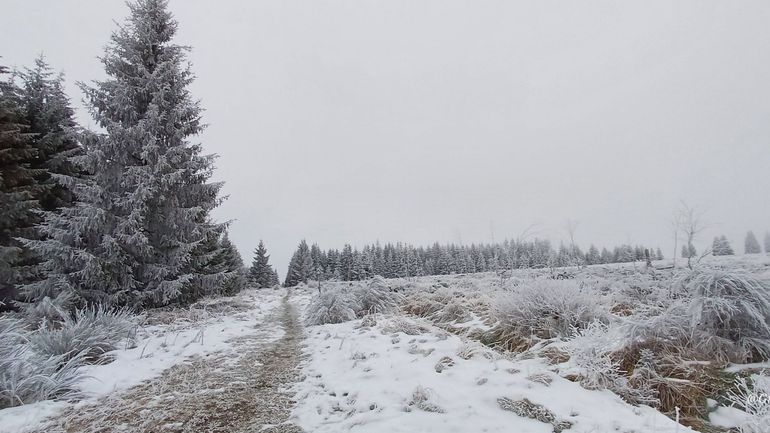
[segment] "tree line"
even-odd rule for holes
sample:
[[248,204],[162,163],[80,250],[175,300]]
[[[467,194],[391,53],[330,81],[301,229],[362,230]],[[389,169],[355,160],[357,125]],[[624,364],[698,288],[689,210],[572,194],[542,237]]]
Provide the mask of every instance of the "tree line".
[[292,286],[311,280],[361,280],[377,275],[387,278],[406,278],[419,276],[498,271],[526,268],[536,268],[615,263],[663,259],[663,255],[659,248],[654,249],[624,244],[610,250],[606,248],[599,249],[592,244],[585,253],[576,245],[561,244],[555,249],[549,240],[535,239],[531,241],[515,241],[507,240],[501,243],[463,245],[434,243],[431,247],[416,247],[403,243],[371,244],[359,250],[346,243],[342,250],[335,249],[323,250],[316,244],[309,246],[305,240],[301,240],[290,261],[283,285]]
[[178,27],[164,0],[140,0],[129,3],[130,17],[112,35],[101,59],[107,79],[78,85],[85,95],[85,103],[100,131],[91,131],[78,126],[69,100],[64,91],[64,79],[40,57],[32,68],[13,72],[0,65],[0,299],[3,308],[22,308],[46,299],[62,307],[72,308],[95,304],[141,308],[189,302],[208,294],[239,291],[246,283],[241,256],[227,237],[227,223],[216,222],[210,212],[222,202],[219,192],[223,184],[210,181],[215,156],[204,154],[200,144],[192,142],[203,129],[200,104],[187,89],[193,78],[191,67],[186,59],[188,48],[172,42]]

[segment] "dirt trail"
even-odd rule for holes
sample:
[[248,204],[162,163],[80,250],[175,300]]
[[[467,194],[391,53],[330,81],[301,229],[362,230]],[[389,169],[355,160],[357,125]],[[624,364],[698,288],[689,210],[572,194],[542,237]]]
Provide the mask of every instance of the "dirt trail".
[[[107,397],[92,405],[71,410],[44,428],[39,432],[94,433],[101,432],[237,433],[241,432],[294,433],[303,431],[287,421],[294,403],[284,389],[297,380],[302,330],[295,307],[288,301],[291,293],[287,293],[282,303],[253,335],[238,339],[236,344],[240,347],[237,353],[214,354],[206,358],[194,358],[164,372],[161,377],[117,395]],[[285,332],[282,338],[272,343],[263,341],[269,332],[262,328],[280,323]]]

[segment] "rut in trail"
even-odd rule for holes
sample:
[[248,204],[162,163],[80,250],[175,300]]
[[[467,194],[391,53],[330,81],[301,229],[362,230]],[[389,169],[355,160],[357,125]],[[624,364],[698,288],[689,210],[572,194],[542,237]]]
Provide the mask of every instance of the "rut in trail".
[[300,428],[288,422],[293,402],[285,389],[297,380],[302,330],[295,308],[289,301],[288,292],[281,305],[262,326],[281,324],[285,332],[281,339],[269,344],[261,342],[267,332],[257,330],[257,334],[237,339],[238,353],[215,354],[205,358],[196,358],[167,370],[157,379],[135,387],[119,395],[109,396],[92,405],[71,410],[47,426],[40,432],[95,433],[118,432],[220,433],[245,433],[249,432],[288,433],[303,432]]

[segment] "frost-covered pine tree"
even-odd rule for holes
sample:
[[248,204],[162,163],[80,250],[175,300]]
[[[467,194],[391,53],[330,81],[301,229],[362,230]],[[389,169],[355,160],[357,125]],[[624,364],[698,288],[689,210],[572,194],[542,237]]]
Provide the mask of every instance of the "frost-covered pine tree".
[[712,253],[714,256],[733,255],[734,252],[726,236],[722,235],[714,238],[712,245]]
[[222,286],[221,293],[230,295],[238,292],[245,288],[247,283],[246,273],[241,255],[235,246],[229,238],[229,234],[225,231],[218,244],[223,270],[224,278],[221,284]]
[[126,23],[114,32],[102,59],[108,79],[89,85],[81,84],[90,112],[104,133],[83,134],[84,154],[73,159],[80,168],[91,175],[83,181],[70,179],[69,185],[80,200],[77,206],[47,216],[42,228],[49,239],[30,243],[37,253],[49,259],[45,262],[46,279],[25,288],[32,299],[65,291],[73,292],[82,302],[140,306],[163,305],[206,291],[201,286],[209,287],[224,276],[220,271],[204,275],[205,261],[216,255],[202,246],[209,238],[218,238],[225,226],[210,222],[209,212],[220,203],[217,195],[221,185],[207,182],[213,169],[213,156],[201,155],[201,146],[189,141],[203,129],[200,107],[187,88],[194,78],[186,57],[188,48],[172,43],[178,26],[167,9],[167,0],[139,0],[128,3],[130,15]]
[[764,238],[764,249],[765,253],[770,253],[770,232],[766,232]]
[[18,88],[12,83],[5,80],[6,69],[0,65],[0,310],[10,308],[17,297],[17,285],[23,281],[23,274],[21,270],[28,258],[24,247],[16,238],[20,236],[27,236],[34,225],[34,210],[38,205],[36,198],[40,192],[36,179],[39,171],[30,168],[30,161],[37,155],[32,143],[32,136],[27,133],[23,120]]
[[249,282],[258,288],[264,288],[274,286],[273,277],[273,270],[269,262],[269,256],[263,241],[260,240],[250,269],[249,270]]
[[287,287],[292,287],[297,285],[302,282],[306,283],[310,275],[312,268],[312,261],[309,248],[305,240],[302,240],[298,246],[290,261],[284,285]]
[[[22,119],[35,151],[35,156],[29,160],[29,168],[35,172],[34,178],[37,185],[35,189],[34,198],[40,210],[48,212],[56,212],[61,208],[73,206],[75,198],[71,190],[57,180],[60,176],[69,177],[80,177],[79,169],[69,159],[81,151],[75,136],[76,123],[74,119],[74,112],[64,91],[64,80],[62,74],[55,74],[42,56],[35,60],[35,66],[18,74],[19,88],[18,92]],[[41,279],[39,274],[41,258],[24,246],[24,257],[19,284],[27,284]],[[45,235],[38,228],[43,219],[38,212],[31,213],[25,226],[30,228],[21,237],[28,239],[43,239]]]
[[757,254],[762,252],[760,245],[756,237],[752,231],[748,231],[745,240],[745,254]]
[[72,192],[62,184],[56,181],[58,176],[75,177],[80,175],[79,170],[70,159],[81,151],[74,132],[76,125],[73,109],[64,91],[64,79],[62,74],[56,74],[41,55],[35,62],[35,66],[20,73],[20,98],[23,109],[24,121],[32,135],[33,145],[38,153],[31,163],[31,168],[39,170],[38,182],[44,186],[38,198],[42,211],[53,211],[63,207],[73,206],[74,198]]

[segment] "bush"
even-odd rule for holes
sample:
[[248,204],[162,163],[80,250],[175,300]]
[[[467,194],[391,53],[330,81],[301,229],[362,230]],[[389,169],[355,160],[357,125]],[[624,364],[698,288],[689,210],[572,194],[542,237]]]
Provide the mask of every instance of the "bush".
[[536,336],[542,338],[566,337],[572,334],[575,329],[582,329],[596,319],[605,320],[606,314],[598,308],[597,297],[580,287],[579,283],[571,280],[534,280],[530,283],[518,286],[511,294],[502,296],[494,302],[494,314],[499,326],[507,330],[509,334],[518,334],[522,337]]
[[688,308],[694,347],[705,353],[713,354],[719,359],[740,362],[770,358],[770,285],[755,278],[743,271],[737,270],[695,269],[678,282],[691,299]]
[[355,298],[356,312],[356,317],[362,317],[368,314],[379,313],[384,313],[393,311],[397,308],[401,298],[397,293],[391,291],[383,277],[376,276],[367,282],[360,283],[354,291],[353,294]]
[[102,307],[93,307],[75,311],[72,315],[66,315],[62,322],[52,325],[45,325],[29,337],[29,344],[34,351],[46,357],[58,357],[65,361],[81,356],[82,361],[90,363],[99,362],[104,353],[117,349],[118,344],[128,338],[135,325],[132,314],[127,310],[109,310]]
[[421,317],[427,317],[439,311],[443,306],[443,304],[439,302],[429,293],[421,291],[418,291],[407,296],[401,308],[407,313]]
[[770,375],[764,372],[752,376],[749,382],[744,377],[740,377],[735,380],[735,388],[729,392],[727,397],[732,406],[738,407],[746,413],[746,417],[739,426],[741,433],[764,433],[770,424]]
[[439,323],[446,323],[463,322],[470,319],[470,315],[468,312],[468,306],[464,303],[457,299],[452,299],[439,310],[430,316],[433,321]]
[[411,411],[412,406],[413,407],[426,412],[441,413],[445,413],[445,410],[434,402],[436,398],[435,393],[430,389],[423,388],[422,386],[417,386],[412,393],[411,399],[407,402],[406,411]]
[[307,309],[306,325],[319,325],[331,323],[340,323],[356,319],[357,306],[351,294],[343,290],[327,290],[314,296]]
[[77,396],[78,392],[74,388],[75,383],[79,381],[82,377],[78,370],[83,357],[79,355],[65,359],[60,356],[47,356],[34,352],[26,342],[29,334],[22,321],[13,317],[0,317],[0,409],[55,398],[68,398]]

